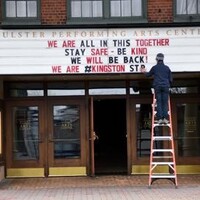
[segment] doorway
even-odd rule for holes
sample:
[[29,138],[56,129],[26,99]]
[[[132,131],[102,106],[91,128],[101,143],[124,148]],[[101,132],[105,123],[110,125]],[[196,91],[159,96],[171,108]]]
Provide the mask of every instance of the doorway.
[[94,129],[96,134],[98,138],[95,142],[94,152],[95,168],[95,173],[100,175],[111,174],[127,174],[127,149],[126,126],[126,99],[100,99],[94,101]]
[[86,175],[86,160],[84,151],[86,147],[84,142],[81,142],[85,140],[84,126],[85,122],[84,113],[84,102],[80,99],[64,99],[49,99],[48,102],[36,100],[16,101],[10,101],[6,103],[6,177],[38,177],[61,176],[70,176],[78,174],[82,175]]

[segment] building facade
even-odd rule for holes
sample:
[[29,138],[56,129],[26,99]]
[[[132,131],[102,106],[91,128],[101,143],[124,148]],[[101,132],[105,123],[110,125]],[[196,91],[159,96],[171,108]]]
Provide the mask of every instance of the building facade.
[[[189,174],[200,173],[200,54],[200,0],[59,0],[1,0],[0,5],[0,94],[1,100],[0,109],[0,179],[12,177],[92,176],[99,174],[147,174],[149,170],[150,140],[152,107],[152,78],[147,78],[140,72],[140,68],[145,67],[148,71],[155,63],[156,53],[163,53],[165,57],[165,64],[169,66],[173,75],[173,83],[170,89],[173,127],[177,167],[177,173]],[[166,132],[165,128],[158,128],[158,134]],[[157,143],[161,146],[167,144]]]

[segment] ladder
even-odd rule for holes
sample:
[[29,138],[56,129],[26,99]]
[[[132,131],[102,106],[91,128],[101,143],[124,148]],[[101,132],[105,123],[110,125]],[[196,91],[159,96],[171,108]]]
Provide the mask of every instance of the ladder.
[[[150,158],[149,179],[149,188],[150,188],[153,182],[159,179],[167,179],[173,182],[176,188],[177,188],[177,177],[176,168],[175,153],[174,148],[173,131],[172,126],[171,109],[170,96],[168,102],[168,106],[169,122],[165,124],[163,123],[159,123],[155,120],[156,112],[156,102],[155,93],[153,94],[152,113],[152,118],[151,137]],[[157,133],[160,132],[160,134]]]

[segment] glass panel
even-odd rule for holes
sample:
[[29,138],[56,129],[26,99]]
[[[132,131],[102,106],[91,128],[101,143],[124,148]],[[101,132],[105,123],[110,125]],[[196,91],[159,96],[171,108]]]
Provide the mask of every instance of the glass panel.
[[37,17],[37,2],[35,1],[28,1],[27,4],[27,13],[28,17]]
[[142,16],[142,1],[140,0],[132,0],[132,14],[133,12],[132,16]]
[[126,93],[126,89],[119,89],[121,88],[116,89],[110,88],[105,89],[101,88],[103,89],[90,89],[89,91],[89,95],[125,95]]
[[111,10],[111,16],[114,17],[120,16],[124,17],[133,16],[142,16],[142,1],[140,0],[111,0],[110,4]]
[[39,135],[39,111],[37,106],[24,106],[22,107],[14,107],[13,110],[13,120],[14,118],[13,125],[13,156],[14,160],[38,160],[39,158],[38,149],[39,151],[39,139],[38,141]]
[[186,103],[188,104],[178,104],[177,107],[177,114],[178,112],[177,118],[178,128],[177,126],[178,136],[178,155],[181,156],[187,157],[188,156],[200,156],[200,122],[199,124],[200,118],[200,104],[190,104]]
[[44,91],[42,90],[29,90],[23,89],[25,90],[19,89],[11,89],[10,92],[9,96],[12,97],[27,97],[40,96],[44,96]]
[[188,3],[188,14],[196,14],[197,12],[197,4],[196,0],[189,0]]
[[82,17],[92,17],[92,2],[90,1],[83,1],[82,4]]
[[16,0],[14,1],[6,0],[6,17],[20,17],[24,18],[29,17],[37,17],[37,0]]
[[[151,135],[152,109],[151,104],[136,104],[136,122],[137,140],[137,157],[149,157],[150,153]],[[157,136],[162,135],[163,131],[162,127],[160,126],[158,126],[154,128],[154,135]],[[154,141],[155,148],[163,148],[164,143],[161,141],[156,141],[155,143]],[[161,155],[161,153],[157,153],[156,155]]]
[[6,17],[16,17],[16,16],[15,5],[16,7],[15,1],[7,1],[6,4]]
[[131,81],[130,84],[130,90],[129,90],[131,95],[147,94],[152,94],[152,92],[151,83],[150,83],[147,81]]
[[116,1],[111,1],[110,5],[111,9],[111,17],[117,17],[121,15],[120,12],[120,7],[121,9],[120,2],[121,1],[118,1],[114,0]]
[[40,96],[44,96],[43,84],[41,83],[7,83],[6,85],[7,87],[5,93],[6,91],[6,95],[8,95],[10,97],[25,97]]
[[56,90],[50,89],[52,90],[48,90],[48,96],[80,96],[85,95],[85,91],[80,89],[74,90],[70,89],[72,90],[68,89],[70,90]]
[[200,1],[198,1],[198,14],[200,14]]
[[103,16],[102,9],[102,1],[94,1],[93,4],[93,16],[96,17],[102,17]]
[[81,2],[79,1],[72,1],[71,4],[71,17],[81,17]]
[[71,17],[102,17],[102,0],[92,1],[76,1],[72,0],[71,3]]
[[76,158],[80,157],[80,110],[79,106],[73,105],[55,105],[57,106],[53,106],[53,138],[55,142],[54,143],[54,159],[67,158]]
[[199,0],[176,0],[176,10],[177,14],[189,14],[187,15],[193,14],[197,14],[199,13],[199,9],[198,9],[200,5],[199,4]]
[[122,16],[131,16],[131,1],[129,0],[126,0],[122,1]]
[[57,83],[53,82],[55,83],[48,83],[48,88],[47,95],[50,96],[81,96],[85,95],[84,83],[82,82],[67,82]]
[[151,104],[136,104],[136,120],[137,138],[137,155],[138,157],[149,156],[150,154],[150,150],[151,132],[151,114],[152,110],[151,108]]
[[24,1],[17,1],[17,17],[26,17],[26,2]]
[[170,89],[170,92],[173,94],[198,94],[199,92],[199,87],[174,87]]
[[89,82],[89,95],[117,95],[125,95],[126,93],[126,86],[124,81],[115,81],[105,82],[99,81]]
[[176,12],[178,15],[185,14],[187,13],[186,8],[186,1],[188,0],[176,0]]

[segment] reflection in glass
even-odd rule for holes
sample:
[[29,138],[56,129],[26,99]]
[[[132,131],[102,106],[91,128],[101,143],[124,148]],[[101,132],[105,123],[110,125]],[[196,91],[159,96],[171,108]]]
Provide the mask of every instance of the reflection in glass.
[[52,89],[48,89],[48,91],[47,95],[50,96],[78,96],[85,95],[85,90],[83,89],[72,89],[74,90],[70,89],[61,89],[63,90],[55,89],[56,90]]
[[[136,104],[136,121],[137,139],[137,156],[140,157],[150,156],[150,152],[151,134],[152,114],[152,109],[151,104]],[[154,135],[156,136],[161,135],[163,131],[162,128],[163,127],[156,126],[154,129]],[[155,143],[154,141],[155,148],[162,148],[163,144],[162,141],[156,141]]]
[[199,124],[200,118],[200,105],[198,104],[178,104],[177,107],[177,113],[178,113],[177,117],[178,143],[178,152],[179,156],[185,156],[183,157],[192,156],[200,156],[200,122]]
[[199,88],[197,87],[174,87],[170,88],[171,95],[172,94],[191,94],[189,93],[194,94],[198,94],[199,90]]
[[137,155],[138,157],[149,156],[150,154],[150,148],[151,130],[151,104],[136,104],[136,120],[137,138]]
[[13,134],[14,132],[13,139],[13,154],[14,160],[38,160],[39,158],[38,150],[39,148],[38,133],[39,121],[38,119],[39,115],[39,111],[37,106],[25,106],[23,107],[14,107],[13,110],[13,119],[14,117],[13,126]]
[[64,158],[75,158],[80,157],[80,110],[78,106],[74,105],[55,105],[57,106],[53,106],[53,119],[54,129],[53,138],[55,142],[54,143],[54,157],[55,159]]
[[84,82],[67,82],[61,83],[55,82],[51,82],[47,84],[48,89],[47,90],[47,96],[80,96],[78,95],[82,96],[85,95],[85,88]]

